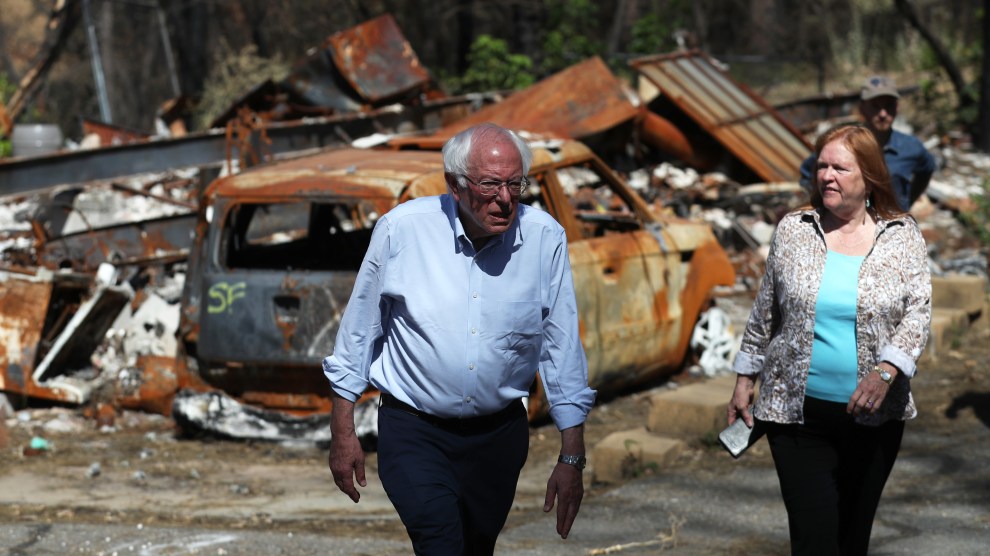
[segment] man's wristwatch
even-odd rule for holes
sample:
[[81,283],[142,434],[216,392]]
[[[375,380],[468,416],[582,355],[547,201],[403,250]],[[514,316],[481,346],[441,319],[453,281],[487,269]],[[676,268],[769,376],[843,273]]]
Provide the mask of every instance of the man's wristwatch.
[[893,375],[885,369],[875,365],[874,369],[879,375],[880,379],[886,383],[887,385],[891,385],[894,379]]
[[586,457],[583,455],[559,455],[558,462],[570,465],[576,467],[580,471],[584,469],[586,465]]

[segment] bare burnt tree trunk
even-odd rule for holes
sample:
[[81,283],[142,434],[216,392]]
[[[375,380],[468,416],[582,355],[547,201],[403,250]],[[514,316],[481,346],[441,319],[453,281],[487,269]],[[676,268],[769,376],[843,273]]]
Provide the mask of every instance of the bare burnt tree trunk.
[[182,90],[193,95],[201,93],[209,69],[211,52],[208,48],[209,23],[211,20],[208,2],[177,0],[161,1],[174,32],[176,56],[178,63]]
[[535,3],[523,2],[515,2],[512,6],[512,27],[515,32],[514,49],[529,56],[531,60],[535,59],[534,53],[539,52],[538,25],[541,16]]
[[457,24],[457,39],[455,49],[457,54],[455,66],[458,74],[463,74],[467,69],[469,63],[467,58],[471,45],[474,40],[474,0],[457,0],[457,14],[456,18]]
[[898,10],[929,44],[943,68],[948,75],[956,91],[960,109],[974,105],[975,100],[966,88],[966,83],[958,66],[942,43],[921,20],[913,4],[908,0],[895,0],[895,4]]
[[347,4],[347,6],[353,14],[352,16],[356,24],[372,19],[374,16],[367,6],[366,3],[361,0],[350,0]]
[[700,49],[708,51],[708,28],[709,20],[705,9],[700,1],[694,1],[691,6],[693,19],[697,36],[697,44]]
[[246,19],[246,22],[250,28],[249,30],[252,42],[256,48],[257,55],[264,58],[270,58],[273,53],[266,35],[265,30],[270,24],[268,17],[270,3],[266,0],[259,2],[241,2],[240,5]]
[[635,3],[628,0],[617,0],[616,6],[608,38],[606,50],[608,59],[612,59],[619,52],[619,48],[630,22],[635,19]]
[[69,0],[57,6],[50,16],[44,41],[31,65],[19,81],[17,89],[9,100],[6,109],[8,115],[11,121],[15,121],[37,90],[48,70],[55,61],[66,43],[69,36],[81,17],[81,5],[78,0]]
[[990,152],[990,0],[983,0],[983,6],[982,23],[981,23],[983,39],[980,85],[979,110],[978,126],[976,130],[976,145],[982,152]]

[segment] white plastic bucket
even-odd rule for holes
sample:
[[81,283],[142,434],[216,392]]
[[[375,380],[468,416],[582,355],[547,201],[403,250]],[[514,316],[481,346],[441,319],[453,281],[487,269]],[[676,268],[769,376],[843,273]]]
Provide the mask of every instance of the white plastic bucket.
[[63,141],[63,136],[58,126],[54,124],[16,124],[11,135],[12,153],[14,157],[28,157],[44,155],[58,151]]

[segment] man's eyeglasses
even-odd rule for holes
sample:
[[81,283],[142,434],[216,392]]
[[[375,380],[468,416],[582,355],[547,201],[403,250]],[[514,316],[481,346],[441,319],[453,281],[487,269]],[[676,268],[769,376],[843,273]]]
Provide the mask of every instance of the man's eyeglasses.
[[519,197],[528,187],[530,182],[526,177],[502,182],[494,180],[487,179],[477,182],[462,173],[462,177],[475,186],[479,194],[484,197],[489,198],[495,197],[504,185],[511,197]]

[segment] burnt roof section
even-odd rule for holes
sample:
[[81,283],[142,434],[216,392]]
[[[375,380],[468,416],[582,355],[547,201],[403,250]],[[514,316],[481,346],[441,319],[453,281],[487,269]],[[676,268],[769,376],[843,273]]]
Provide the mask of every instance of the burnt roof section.
[[630,65],[657,86],[665,97],[766,182],[798,181],[800,163],[810,154],[812,148],[796,129],[785,120],[768,104],[744,85],[735,81],[710,58],[697,50],[679,53],[639,58],[630,61]]
[[[254,167],[238,174],[219,179],[212,183],[205,193],[205,197],[224,197],[282,199],[291,199],[313,195],[336,195],[368,198],[373,197],[399,197],[407,187],[414,189],[409,195],[438,194],[446,189],[443,179],[443,160],[440,152],[415,150],[387,150],[342,148]],[[533,146],[533,164],[531,171],[535,173],[545,166],[590,158],[593,154],[585,145],[574,141],[560,141],[550,145]]]
[[291,160],[264,165],[214,182],[205,194],[210,197],[242,197],[291,198],[313,194],[337,194],[346,196],[365,197],[379,196],[397,198],[407,185],[425,174],[432,173],[442,174],[443,167],[440,153],[433,151],[381,151],[346,148],[332,150]]
[[[638,108],[638,97],[613,74],[599,57],[593,57],[555,74],[522,91],[513,94],[500,103],[483,108],[475,113],[439,130],[427,139],[411,137],[405,144],[441,144],[459,132],[479,123],[490,122],[510,129],[558,138],[582,139],[611,128],[636,116]],[[401,146],[405,143],[401,140],[391,142],[395,146]]]

